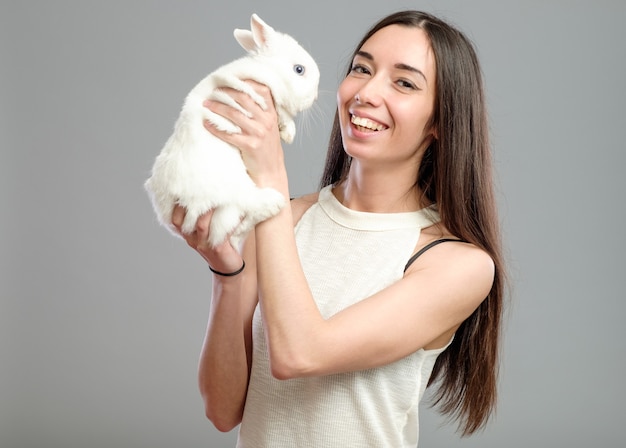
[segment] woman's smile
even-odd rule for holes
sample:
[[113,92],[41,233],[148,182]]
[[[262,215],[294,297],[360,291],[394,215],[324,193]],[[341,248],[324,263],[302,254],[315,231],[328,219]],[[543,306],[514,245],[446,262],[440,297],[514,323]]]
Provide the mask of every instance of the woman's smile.
[[358,131],[363,132],[376,132],[386,130],[388,126],[377,122],[369,118],[365,117],[360,117],[356,115],[352,114],[351,117],[351,123],[355,126]]

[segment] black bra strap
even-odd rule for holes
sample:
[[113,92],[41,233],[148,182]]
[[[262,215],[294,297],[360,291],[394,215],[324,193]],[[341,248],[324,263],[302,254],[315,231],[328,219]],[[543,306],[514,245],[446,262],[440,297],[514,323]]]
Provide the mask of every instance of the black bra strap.
[[405,272],[414,261],[421,255],[429,249],[441,243],[448,242],[466,242],[460,239],[442,238],[444,239],[439,239],[432,242],[428,244],[417,252],[417,253],[410,257],[410,258],[406,264],[403,272]]

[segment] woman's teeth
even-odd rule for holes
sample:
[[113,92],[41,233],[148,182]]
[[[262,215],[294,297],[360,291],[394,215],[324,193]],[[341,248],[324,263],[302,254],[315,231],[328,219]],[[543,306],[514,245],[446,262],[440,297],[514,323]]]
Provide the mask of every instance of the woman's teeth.
[[367,118],[360,117],[354,116],[356,115],[351,115],[351,122],[355,125],[359,127],[369,129],[367,130],[380,131],[386,129],[384,125],[377,123]]

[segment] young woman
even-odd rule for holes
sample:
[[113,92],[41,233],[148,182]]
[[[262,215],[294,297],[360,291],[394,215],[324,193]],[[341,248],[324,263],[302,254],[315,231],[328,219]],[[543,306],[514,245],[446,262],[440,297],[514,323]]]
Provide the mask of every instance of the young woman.
[[[429,14],[407,10],[382,19],[361,40],[337,95],[338,106],[320,191],[291,201],[278,215],[262,223],[248,236],[241,253],[227,243],[213,249],[206,245],[210,212],[199,220],[194,233],[182,236],[207,262],[214,273],[210,313],[199,369],[199,382],[208,417],[220,431],[228,431],[240,424],[238,447],[391,447],[416,446],[419,432],[418,408],[427,384],[437,388],[435,396],[443,412],[458,420],[462,434],[471,434],[485,424],[495,405],[499,331],[503,291],[503,266],[492,182],[488,130],[480,68],[472,45],[459,31]],[[241,126],[242,134],[228,135],[206,125],[207,130],[240,148],[250,175],[259,187],[271,187],[290,197],[275,110],[262,111],[248,96],[237,92],[229,92],[253,116],[249,118],[222,103],[207,103],[207,107]],[[185,209],[175,209],[173,224],[181,225]],[[255,84],[256,89],[272,104],[268,88]]]

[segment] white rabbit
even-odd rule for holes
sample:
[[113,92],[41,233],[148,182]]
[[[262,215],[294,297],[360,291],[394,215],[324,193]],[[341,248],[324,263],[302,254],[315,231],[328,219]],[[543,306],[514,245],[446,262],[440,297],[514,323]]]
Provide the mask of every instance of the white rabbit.
[[248,79],[267,85],[272,94],[278,115],[280,135],[285,142],[291,143],[295,135],[295,124],[293,118],[297,113],[311,106],[317,97],[319,70],[313,58],[290,36],[276,31],[253,13],[251,20],[251,31],[236,29],[233,34],[242,47],[248,51],[247,55],[219,68],[197,84],[187,96],[173,133],[156,159],[151,176],[144,184],[161,224],[176,234],[171,222],[173,208],[177,203],[186,209],[186,216],[182,226],[183,234],[192,232],[199,216],[214,208],[209,235],[209,244],[215,247],[232,234],[231,241],[236,249],[241,240],[256,224],[277,214],[284,205],[284,197],[274,189],[257,187],[249,176],[238,149],[214,136],[204,128],[203,120],[208,120],[222,130],[232,133],[242,132],[232,122],[208,110],[202,103],[209,98],[231,105],[245,114],[251,115],[219,88],[229,87],[249,94],[263,109],[267,107],[263,99],[243,80]]

